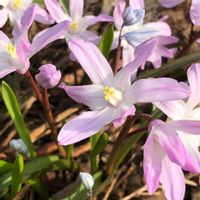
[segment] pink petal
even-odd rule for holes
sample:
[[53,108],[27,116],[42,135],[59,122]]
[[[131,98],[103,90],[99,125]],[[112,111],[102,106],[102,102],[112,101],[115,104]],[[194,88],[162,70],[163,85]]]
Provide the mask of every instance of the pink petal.
[[[142,51],[142,49],[137,49],[137,51],[135,51],[135,55],[134,60],[127,65],[118,72],[115,76],[114,81],[114,85],[118,88],[120,88],[123,92],[125,88],[126,89],[130,89],[129,88],[131,84],[131,80],[135,80],[138,69],[148,58],[151,54],[153,48],[157,42],[157,41],[158,40],[154,39],[150,41],[149,41],[143,45],[143,47],[145,50],[146,51]],[[124,78],[125,77],[127,78]]]
[[197,2],[193,1],[192,0],[192,4],[190,10],[190,16],[193,23],[194,24],[197,26],[200,26],[200,12],[199,14],[200,7],[200,3],[198,0]]
[[164,193],[167,200],[182,200],[184,199],[185,189],[185,178],[180,166],[177,165],[173,163],[166,157],[163,159],[162,166],[162,171],[160,177],[160,181],[164,190]]
[[6,50],[5,49],[5,45],[11,42],[9,38],[8,38],[6,34],[4,34],[1,30],[0,33],[0,49]]
[[90,26],[96,24],[98,22],[112,22],[113,20],[113,18],[112,17],[105,14],[101,14],[97,16],[85,16],[79,19],[79,25],[81,30],[85,30]]
[[61,22],[65,20],[69,20],[70,18],[63,10],[59,4],[58,0],[44,0],[46,7],[48,11],[53,19],[54,20],[58,23]]
[[122,50],[123,56],[123,66],[124,66],[128,65],[132,60],[133,62],[134,56],[134,49],[136,49],[132,46],[128,44],[127,45],[123,47],[123,52]]
[[143,9],[144,7],[144,0],[129,0],[129,4],[132,8],[137,9]]
[[187,104],[188,106],[188,110],[190,110],[194,108],[198,103],[199,105],[200,99],[200,64],[198,63],[192,65],[190,65],[192,66],[188,69],[187,74],[190,87],[191,91],[191,94],[188,100]]
[[144,153],[143,168],[146,181],[148,190],[148,192],[150,195],[154,193],[158,187],[159,183],[160,176],[162,167],[162,159],[164,158],[165,154],[163,150],[159,144],[154,140],[154,138],[153,134],[150,133],[150,134],[145,143],[144,148]]
[[123,22],[122,14],[125,8],[126,4],[125,0],[118,0],[117,4],[114,9],[113,14],[114,23],[117,29],[120,30],[121,26],[122,26]]
[[7,22],[8,16],[8,11],[5,9],[1,9],[0,12],[0,20],[1,18],[0,23],[0,28],[2,28],[5,24]]
[[97,84],[101,84],[108,85],[108,86],[112,85],[113,79],[113,73],[111,68],[108,62],[95,45],[89,42],[87,42],[81,39],[73,39],[68,44],[70,49],[80,63],[81,65],[92,81],[93,83]]
[[175,101],[168,101],[158,102],[154,102],[155,105],[171,119],[174,120],[183,119],[185,115],[186,109],[186,105],[183,100],[179,100]]
[[94,85],[76,86],[68,86],[64,84],[62,84],[61,83],[60,88],[63,88],[68,95],[77,102],[80,103],[82,103],[88,106],[91,110],[95,110],[102,109],[109,105],[104,99],[104,92],[103,94],[104,87],[101,85]]
[[175,6],[185,1],[186,0],[160,0],[161,5],[165,7],[170,8]]
[[31,52],[29,56],[30,57],[32,57],[34,55],[43,48],[50,43],[60,38],[60,37],[67,28],[69,24],[69,22],[68,21],[64,21],[60,23],[55,25],[47,30],[48,31],[45,31],[33,40],[33,41],[30,47],[31,48]]
[[59,133],[58,137],[58,141],[60,145],[67,145],[72,144],[78,142],[95,134],[100,131],[100,129],[104,127],[105,125],[109,123],[114,119],[116,118],[113,108],[105,108],[105,109],[98,111],[91,111],[85,112],[73,119],[63,126]]
[[183,83],[179,83],[175,80],[170,78],[150,78],[146,79],[142,79],[137,81],[133,83],[130,90],[127,92],[126,97],[128,99],[134,103],[139,102],[143,103],[148,102],[166,101],[169,100],[176,100],[180,99],[185,98],[189,95],[189,89],[187,84]]
[[79,17],[80,19],[83,14],[84,2],[84,0],[77,0],[79,1],[75,0],[70,0],[69,2],[69,6],[70,14],[71,16],[74,21],[78,21]]
[[54,21],[52,19],[45,10],[40,7],[36,4],[35,17],[35,21],[39,22],[43,24],[52,24]]

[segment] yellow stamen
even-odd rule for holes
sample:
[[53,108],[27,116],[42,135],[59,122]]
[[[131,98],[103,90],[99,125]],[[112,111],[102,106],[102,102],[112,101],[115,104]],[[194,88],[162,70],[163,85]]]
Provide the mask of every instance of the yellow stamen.
[[73,30],[77,29],[78,28],[78,24],[75,20],[74,22],[71,22],[71,24],[69,26],[70,29]]
[[21,0],[13,0],[13,8],[16,9],[20,8],[22,4]]
[[105,86],[104,91],[104,99],[114,106],[116,106],[122,99],[122,93],[114,88],[114,87]]
[[10,56],[15,57],[17,56],[16,51],[16,49],[14,45],[12,44],[7,44],[6,46],[7,52]]

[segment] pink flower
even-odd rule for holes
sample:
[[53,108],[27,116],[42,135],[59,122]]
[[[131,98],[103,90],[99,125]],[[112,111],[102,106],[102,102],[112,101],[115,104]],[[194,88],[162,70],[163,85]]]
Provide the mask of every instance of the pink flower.
[[[20,25],[20,22],[23,15],[25,11],[28,7],[32,5],[32,0],[3,0],[0,2],[0,6],[4,7],[0,10],[0,28],[4,26],[8,19],[8,17],[12,25]],[[43,9],[36,4],[35,5],[34,3],[36,12],[35,19],[35,20],[44,24],[48,24],[53,22],[52,21],[51,19],[44,9]]]
[[97,16],[87,15],[89,16],[83,16],[84,0],[70,0],[69,3],[69,13],[67,13],[67,11],[62,8],[60,2],[57,0],[45,0],[45,4],[52,18],[58,23],[62,22],[62,21],[66,20],[70,21],[70,24],[67,30],[63,36],[64,37],[65,37],[67,42],[71,39],[75,37],[78,37],[83,38],[89,41],[94,41],[98,40],[99,37],[94,32],[85,30],[88,28],[88,27],[98,22],[111,21],[113,21],[112,17],[109,16],[104,14],[101,14]]
[[180,99],[188,96],[188,90],[184,83],[179,83],[175,80],[168,78],[162,78],[154,79],[156,78],[143,79],[136,81],[132,84],[130,79],[136,77],[136,73],[139,66],[148,56],[154,41],[151,41],[152,44],[148,44],[144,53],[136,58],[133,62],[128,65],[121,70],[114,76],[111,68],[109,64],[94,44],[79,39],[75,39],[69,42],[69,47],[93,83],[91,85],[77,86],[71,86],[61,85],[61,86],[71,98],[80,103],[87,105],[92,111],[83,112],[83,113],[63,126],[58,136],[58,140],[59,144],[64,145],[72,144],[91,136],[98,132],[102,128],[109,123],[115,121],[117,126],[123,124],[123,119],[129,115],[134,115],[135,110],[134,103],[142,103],[156,101],[164,101],[167,99]]
[[191,137],[191,134],[200,134],[200,123],[196,121],[189,122],[185,120],[165,123],[160,120],[155,120],[149,124],[150,133],[148,137],[144,146],[144,161],[143,165],[148,191],[150,195],[154,193],[158,187],[159,183],[161,183],[164,190],[165,196],[167,200],[183,200],[185,191],[185,186],[184,175],[181,168],[188,171],[193,172],[197,172],[198,168],[197,167],[191,158],[181,139],[178,134],[181,131],[188,131],[188,136]]
[[[186,102],[185,102],[181,100],[176,101],[156,102],[155,105],[160,109],[168,116],[169,120],[173,120],[175,122],[178,120],[183,120],[187,121],[187,125],[188,124],[194,120],[196,120],[200,125],[199,121],[200,117],[200,110],[199,106],[200,100],[200,64],[196,63],[197,64],[194,64],[189,68],[187,73],[189,85],[191,90],[191,94]],[[196,135],[190,135],[187,133],[191,131],[191,127],[187,127],[185,124],[186,127],[184,131],[177,132],[181,140],[188,152],[198,172],[200,172],[200,156],[199,152],[200,140],[200,136]],[[197,129],[200,134],[200,128],[194,124],[193,128],[197,128]]]
[[44,64],[46,65],[42,65],[39,69],[40,71],[35,77],[35,78],[37,81],[42,87],[47,89],[55,87],[59,82],[61,78],[61,74],[60,70],[58,70],[57,71],[56,66],[55,66],[51,64]]
[[[200,1],[198,0],[192,0],[192,2],[190,10],[190,16],[193,24],[197,26],[200,26],[200,11],[199,13],[200,5]],[[161,5],[165,7],[170,8],[175,6],[185,1],[183,0],[160,0]]]
[[37,6],[33,5],[26,10],[22,18],[21,23],[21,31],[19,35],[15,34],[17,35],[11,40],[1,31],[0,32],[0,78],[1,78],[12,72],[17,71],[18,73],[25,74],[28,69],[30,65],[29,59],[35,54],[38,52],[48,44],[53,41],[59,39],[60,35],[62,35],[64,30],[68,27],[69,23],[65,21],[54,26],[43,32],[30,43],[27,36],[28,32],[29,29],[35,17]]
[[[144,0],[129,0],[130,8],[135,13],[139,13],[136,15],[138,18],[135,24],[129,25],[127,27],[125,22],[124,24],[122,17],[124,13],[122,12],[126,11],[125,7],[126,5],[125,0],[118,0],[118,4],[116,6],[114,10],[113,16],[115,25],[118,31],[115,32],[115,36],[113,48],[117,47],[120,30],[121,26],[124,25],[122,31],[122,40],[121,44],[123,48],[123,66],[124,66],[134,60],[135,55],[135,51],[137,47],[142,48],[143,43],[151,39],[156,37],[158,39],[158,43],[153,47],[152,53],[147,60],[153,63],[154,67],[157,68],[161,66],[162,61],[162,57],[173,58],[175,51],[175,49],[169,50],[166,46],[178,41],[179,40],[171,35],[171,30],[168,24],[162,21],[143,24],[144,16],[145,12],[144,7]],[[143,16],[141,15],[143,12]]]

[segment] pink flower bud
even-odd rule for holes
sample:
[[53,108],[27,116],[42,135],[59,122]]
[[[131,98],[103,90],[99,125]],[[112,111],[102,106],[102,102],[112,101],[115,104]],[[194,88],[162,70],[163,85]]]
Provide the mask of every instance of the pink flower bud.
[[44,64],[46,65],[42,65],[39,69],[40,71],[35,77],[35,78],[40,85],[44,88],[47,89],[55,87],[59,82],[61,78],[61,74],[60,70],[58,70],[57,71],[56,66],[55,66],[51,64]]

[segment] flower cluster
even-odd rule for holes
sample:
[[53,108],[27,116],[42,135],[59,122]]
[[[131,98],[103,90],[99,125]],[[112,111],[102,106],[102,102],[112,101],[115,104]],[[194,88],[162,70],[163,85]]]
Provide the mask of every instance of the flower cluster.
[[[153,194],[161,183],[166,199],[171,200],[183,200],[185,192],[185,183],[183,170],[193,173],[200,173],[200,155],[199,151],[200,141],[200,64],[196,63],[191,65],[187,72],[188,83],[176,80],[167,67],[160,68],[163,62],[163,58],[173,58],[178,49],[169,45],[176,44],[180,39],[172,35],[172,31],[164,16],[155,22],[145,22],[145,5],[144,0],[118,0],[113,10],[112,16],[103,13],[96,16],[92,15],[84,15],[84,0],[69,0],[69,9],[59,0],[44,0],[45,9],[30,0],[6,0],[0,2],[0,28],[4,28],[8,18],[12,29],[12,36],[11,40],[1,29],[0,34],[0,79],[14,72],[24,75],[30,74],[31,58],[53,41],[63,39],[70,51],[69,59],[79,63],[83,70],[90,80],[90,84],[84,85],[70,85],[63,82],[59,84],[61,77],[61,71],[56,69],[55,65],[42,63],[35,78],[38,83],[42,88],[42,95],[35,82],[31,80],[37,96],[44,107],[51,130],[58,143],[58,149],[62,151],[62,146],[73,144],[95,135],[108,125],[112,125],[116,128],[123,127],[127,119],[131,116],[136,118],[137,106],[142,106],[147,103],[166,114],[166,120],[156,119],[151,118],[148,122],[148,130],[149,134],[144,145],[144,153],[143,168],[149,194]],[[57,87],[64,90],[74,101],[87,106],[89,110],[83,112],[63,125],[58,134],[48,100],[47,89]],[[99,22],[107,22],[114,25],[115,29],[112,33],[114,38],[109,50],[117,50],[115,61],[120,63],[120,68],[112,67],[113,62],[107,59],[100,50],[99,44],[106,38],[87,28]],[[23,138],[18,140],[12,140],[9,145],[21,154],[28,155],[30,141]],[[200,1],[192,0],[190,11],[190,16],[193,24],[200,27]],[[80,173],[80,179],[87,190],[91,192],[94,184],[94,178],[89,173]],[[42,30],[30,39],[29,30],[34,22],[52,26]],[[161,5],[167,8],[173,7],[185,1],[183,0],[160,0]],[[146,62],[150,62],[151,72],[144,78],[139,77],[145,71]],[[152,72],[162,72],[158,75],[150,76]],[[183,58],[182,66],[188,65]]]

